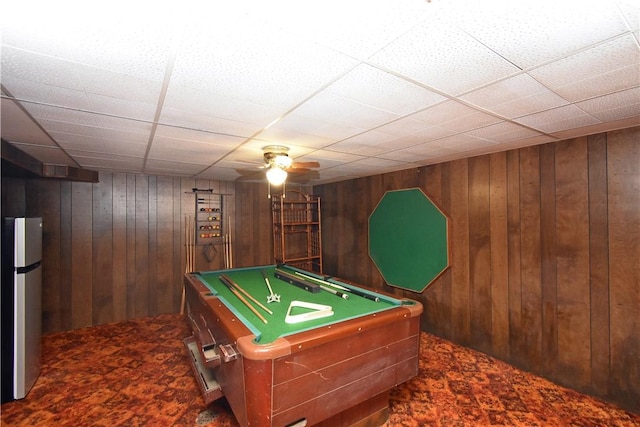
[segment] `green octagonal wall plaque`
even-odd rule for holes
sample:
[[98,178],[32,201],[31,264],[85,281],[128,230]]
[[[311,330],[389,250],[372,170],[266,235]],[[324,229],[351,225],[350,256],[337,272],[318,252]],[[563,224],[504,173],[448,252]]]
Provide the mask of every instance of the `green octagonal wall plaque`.
[[369,255],[387,283],[392,286],[417,292],[421,292],[449,267],[448,240],[448,218],[418,187],[410,189],[387,191],[383,196],[369,218]]

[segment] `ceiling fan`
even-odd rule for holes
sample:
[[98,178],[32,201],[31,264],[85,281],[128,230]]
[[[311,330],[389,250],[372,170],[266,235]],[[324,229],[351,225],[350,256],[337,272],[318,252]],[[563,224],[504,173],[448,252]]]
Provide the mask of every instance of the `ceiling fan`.
[[314,161],[306,162],[294,162],[292,158],[288,155],[289,147],[278,145],[270,145],[263,148],[263,157],[265,162],[266,174],[268,180],[271,185],[280,185],[284,183],[289,174],[295,175],[308,174],[312,169],[320,166],[318,162]]
[[315,172],[316,176],[318,172],[312,169],[320,167],[319,163],[315,161],[305,162],[296,162],[288,155],[289,147],[278,145],[268,145],[263,148],[263,154],[264,164],[261,168],[266,169],[266,175],[269,187],[268,192],[268,197],[271,198],[271,186],[282,186],[282,197],[285,197],[285,182],[288,178],[292,181],[297,182],[307,182]]
[[268,145],[263,148],[263,163],[254,168],[246,169],[235,169],[241,176],[237,179],[241,181],[250,180],[254,181],[264,179],[264,171],[266,170],[268,179],[275,174],[277,179],[279,173],[281,181],[269,181],[271,185],[281,185],[284,180],[303,184],[319,176],[318,171],[314,169],[320,167],[319,163],[315,161],[303,162],[294,161],[288,154],[289,148],[285,146],[277,145]]

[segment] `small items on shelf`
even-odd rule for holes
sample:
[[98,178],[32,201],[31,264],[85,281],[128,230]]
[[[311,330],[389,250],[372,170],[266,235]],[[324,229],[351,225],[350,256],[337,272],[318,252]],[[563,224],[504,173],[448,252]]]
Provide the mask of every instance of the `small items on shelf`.
[[196,206],[195,210],[196,224],[196,244],[200,245],[221,244],[223,225],[222,217],[223,209],[223,201],[222,194],[214,193],[212,189],[200,189],[194,188],[193,191],[196,195]]

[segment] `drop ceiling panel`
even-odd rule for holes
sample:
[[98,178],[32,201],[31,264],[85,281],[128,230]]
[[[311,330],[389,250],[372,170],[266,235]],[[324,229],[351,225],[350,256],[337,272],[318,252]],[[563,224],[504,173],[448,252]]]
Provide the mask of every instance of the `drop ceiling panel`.
[[327,90],[318,93],[298,106],[295,110],[283,117],[269,128],[277,129],[281,128],[294,130],[298,132],[312,133],[322,126],[325,122],[338,122],[341,118],[354,113],[363,107],[363,105],[351,100],[331,93]]
[[182,141],[170,138],[164,138],[155,138],[152,146],[148,154],[148,160],[167,161],[174,161],[182,163],[187,163],[198,164],[202,166],[207,166],[218,160],[222,156],[226,153],[226,149],[209,144],[202,144],[194,142]]
[[324,167],[330,168],[344,163],[348,163],[363,159],[365,157],[360,155],[337,152],[329,150],[317,150],[302,156],[298,159],[301,161],[318,161]]
[[294,129],[302,132],[311,133],[321,126],[321,124],[315,125],[316,127],[311,129],[299,126],[300,124],[308,126],[316,122],[323,122],[343,124],[347,124],[351,126],[356,126],[364,129],[378,125],[394,119],[398,117],[398,115],[373,107],[368,106],[347,98],[324,91],[311,98],[298,107],[295,112],[288,115],[279,121],[275,123],[272,127],[276,129],[293,125]]
[[498,117],[482,112],[456,101],[449,100],[410,116],[411,119],[420,121],[430,125],[458,132],[466,131],[496,123],[502,121]]
[[637,86],[640,82],[640,50],[637,43],[630,34],[608,42],[530,71],[531,75],[543,84],[567,100],[575,102]]
[[193,129],[161,125],[158,125],[155,133],[156,138],[160,137],[205,144],[214,144],[218,146],[224,146],[227,150],[232,149],[240,145],[244,140],[244,138],[225,134],[201,131]]
[[499,143],[513,142],[542,135],[540,132],[521,126],[515,123],[507,122],[502,122],[470,131],[466,134]]
[[226,134],[239,137],[248,137],[258,132],[259,128],[254,124],[213,116],[207,113],[199,113],[176,109],[167,107],[163,109],[160,123],[166,125],[202,131]]
[[236,97],[200,90],[174,84],[170,84],[164,102],[164,109],[160,117],[160,122],[171,122],[170,111],[180,112],[184,115],[194,114],[204,116],[216,117],[220,119],[246,123],[256,130],[260,129],[278,117],[281,113],[281,109],[273,106],[261,105]]
[[[3,5],[2,32],[3,44],[84,65],[154,81],[162,81],[172,36],[170,21],[171,15],[161,16],[153,10],[145,8],[145,21],[138,19],[135,13],[135,4],[128,3],[128,13],[122,14],[120,7],[102,8],[86,13],[78,7],[72,12],[58,4],[46,3],[37,4],[38,12],[34,13],[33,4],[25,2],[13,2]],[[29,19],[22,19],[28,15]]]
[[371,63],[396,71],[423,84],[452,95],[459,95],[517,72],[520,70],[491,50],[452,25],[430,22],[414,28],[371,57]]
[[211,167],[199,173],[195,177],[198,179],[208,179],[224,181],[233,181],[242,176],[233,169],[222,167],[214,166],[216,167]]
[[426,148],[435,147],[435,146],[463,152],[471,150],[475,148],[483,148],[495,145],[495,142],[475,136],[469,133],[463,133],[443,138],[433,142],[412,148],[412,149],[419,153],[421,148],[426,147]]
[[340,171],[346,174],[357,173],[355,174],[371,173],[372,169],[382,172],[392,170],[403,165],[405,163],[395,160],[382,158],[371,157],[351,162],[350,163],[332,168],[335,171]]
[[35,119],[43,123],[50,122],[67,123],[74,128],[79,125],[96,128],[96,131],[101,128],[108,128],[140,134],[148,134],[151,128],[151,124],[147,122],[136,120],[131,120],[115,117],[102,115],[71,109],[31,103],[23,103],[25,108]]
[[572,105],[568,105],[554,109],[518,118],[515,121],[545,133],[552,133],[562,131],[569,129],[574,129],[601,122],[595,118],[588,114],[576,106]]
[[352,127],[357,127],[363,129],[370,129],[392,121],[398,119],[398,115],[382,110],[366,106],[361,106],[360,108],[342,117],[338,117],[335,121],[336,124],[340,124]]
[[318,135],[322,135],[332,139],[333,141],[337,141],[351,137],[359,134],[367,130],[366,128],[353,126],[347,124],[331,123],[327,123],[320,127],[319,127],[315,133]]
[[369,131],[330,145],[329,147],[332,151],[336,151],[361,155],[372,156],[388,151],[389,149],[384,147],[389,145],[389,141],[395,138],[391,135],[375,131]]
[[258,104],[276,106],[286,109],[291,108],[312,94],[320,87],[328,83],[357,64],[355,60],[332,50],[298,38],[294,38],[272,26],[267,25],[254,27],[241,26],[221,31],[213,23],[207,23],[205,28],[194,26],[188,29],[186,34],[193,34],[181,43],[172,74],[172,84],[204,90],[208,92],[231,96]]
[[52,136],[57,140],[60,146],[69,152],[74,151],[83,151],[87,157],[91,153],[98,153],[102,156],[112,154],[139,157],[144,157],[147,147],[147,143],[133,143],[129,141],[120,141],[113,139],[98,138],[94,137],[72,134],[67,134],[56,132],[52,132]]
[[[12,94],[18,98],[60,105],[53,89],[58,88],[64,88],[82,93],[86,96],[95,95],[110,96],[118,100],[152,104],[157,102],[161,87],[160,83],[136,77],[97,68],[45,55],[27,52],[9,47],[2,47],[2,58],[3,80],[13,78],[25,81],[21,87],[37,88],[36,84],[52,86],[49,91],[43,90],[37,98],[30,97],[28,93],[23,93],[17,89],[11,90]],[[67,105],[70,107],[91,109],[91,102],[86,105]],[[67,99],[72,102],[73,97]],[[108,112],[113,114],[117,112]]]
[[190,176],[195,175],[205,169],[202,164],[194,164],[189,162],[181,161],[177,159],[173,161],[172,160],[156,159],[149,158],[146,162],[144,172],[148,174],[165,175],[179,175]]
[[216,162],[212,167],[215,168],[224,168],[234,170],[238,176],[242,175],[257,174],[263,173],[264,162],[260,160],[249,160],[241,159],[237,160],[233,158],[233,154],[228,156],[223,159]]
[[70,109],[83,110],[87,110],[91,107],[87,99],[87,94],[83,91],[34,81],[10,75],[9,76],[3,75],[3,80],[2,82],[5,87],[11,87],[11,94],[16,98],[25,104],[33,103],[50,104],[54,101],[56,106]]
[[367,156],[375,156],[386,152],[389,150],[381,146],[375,145],[368,145],[355,142],[349,140],[337,143],[330,146],[331,151],[336,151],[344,153],[360,155]]
[[627,24],[632,31],[636,31],[640,30],[640,4],[635,0],[616,0],[615,3],[619,8]]
[[[286,7],[282,9],[273,6],[279,4],[272,2],[264,3],[265,13],[276,16],[277,22],[294,36],[306,38],[363,60],[422,20],[425,15],[434,9],[427,2],[408,0],[385,1],[375,0],[351,0],[347,2],[299,2],[295,1],[280,3]],[[297,19],[290,19],[293,15]]]
[[512,118],[534,113],[568,104],[566,100],[543,85],[527,74],[520,74],[471,92],[460,97],[464,101],[507,118]]
[[636,126],[640,126],[640,116],[630,118],[617,120],[613,122],[603,123],[599,122],[595,124],[585,126],[578,128],[572,128],[562,131],[555,132],[550,136],[553,136],[555,140],[562,140],[584,136],[606,132],[613,130],[622,129]]
[[579,108],[602,121],[607,122],[630,117],[640,117],[640,86],[634,88],[581,102],[576,104]]
[[405,162],[409,162],[417,165],[428,164],[432,157],[438,157],[450,155],[458,155],[459,152],[450,148],[436,145],[432,143],[426,143],[415,146],[389,152],[384,154],[384,158]]
[[[13,78],[24,80],[30,82],[44,84],[81,91],[84,89],[83,84],[79,77],[80,72],[77,68],[83,68],[83,65],[47,56],[24,51],[3,45],[1,52],[1,59],[3,80]],[[15,90],[10,90],[14,96],[20,97],[20,93],[13,93]]]
[[[438,128],[430,127],[420,131],[400,137],[393,138],[386,142],[378,145],[378,147],[385,149],[384,153],[396,150],[413,147],[424,143],[440,139],[446,135],[450,135],[450,132],[441,133]],[[436,133],[432,133],[432,131],[436,131]]]
[[209,165],[215,162],[225,155],[232,148],[238,145],[238,140],[231,143],[225,143],[222,139],[220,144],[209,140],[209,142],[195,142],[195,141],[156,135],[149,151],[148,156],[149,159],[170,161],[173,160],[177,162],[190,163],[202,165]]
[[386,124],[375,129],[378,132],[384,133],[396,137],[401,137],[419,132],[424,132],[435,135],[443,136],[447,134],[455,133],[455,131],[450,131],[425,122],[425,121],[420,120],[420,114],[416,114],[416,119],[411,116],[405,117],[395,121]]
[[79,164],[83,168],[100,170],[115,171],[119,171],[133,173],[143,173],[144,158],[140,158],[123,156],[111,154],[107,155],[84,152],[85,151],[68,150],[68,152]]
[[[505,143],[496,143],[495,146],[496,151],[505,151],[525,147],[553,142],[556,142],[560,139],[553,136],[547,135],[541,135],[529,138],[525,138],[517,141],[512,141]],[[570,137],[575,137],[575,134]]]
[[328,92],[353,101],[398,115],[405,115],[446,100],[443,96],[405,80],[365,64],[361,64],[327,88]]
[[457,26],[506,59],[523,70],[552,60],[561,58],[573,52],[627,31],[627,27],[614,3],[609,1],[543,0],[532,2],[520,2],[517,6],[511,1],[484,1],[480,7],[471,7],[465,2],[454,3],[448,11],[450,17],[455,20]]
[[74,123],[53,121],[51,120],[41,120],[42,125],[48,130],[51,135],[55,134],[62,140],[55,139],[60,143],[65,143],[65,135],[72,135],[80,141],[84,138],[107,142],[114,141],[125,143],[140,144],[147,145],[149,136],[149,129],[144,131],[141,129],[136,132],[132,132],[126,129],[121,129],[110,127],[105,127],[87,126]]
[[130,99],[123,99],[116,97],[112,94],[108,96],[92,94],[82,91],[26,81],[26,80],[10,77],[3,80],[3,84],[8,85],[12,88],[12,95],[23,103],[26,109],[31,110],[36,109],[30,105],[45,105],[49,104],[49,108],[58,108],[62,110],[86,112],[124,117],[145,121],[152,121],[156,109],[154,104],[135,101]]

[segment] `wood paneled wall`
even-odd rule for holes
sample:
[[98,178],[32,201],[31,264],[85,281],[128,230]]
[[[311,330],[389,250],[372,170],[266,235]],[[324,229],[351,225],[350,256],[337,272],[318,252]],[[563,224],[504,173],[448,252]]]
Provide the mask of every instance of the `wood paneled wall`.
[[[94,184],[41,179],[27,179],[25,187],[26,215],[42,216],[44,225],[43,292],[43,329],[45,333],[67,330],[163,313],[179,312],[183,276],[185,269],[185,248],[184,217],[194,214],[195,198],[191,188],[212,188],[215,193],[224,193],[224,220],[229,221],[234,243],[234,267],[272,263],[270,205],[265,184],[242,184],[171,177],[100,173],[99,182]],[[196,247],[196,270],[223,269],[223,248],[219,246],[211,263],[201,253],[203,247]],[[19,192],[8,191],[15,197],[20,197]]]
[[[315,187],[312,192],[322,197],[324,272],[421,300],[426,307],[421,323],[424,330],[487,353],[575,389],[604,397],[640,412],[640,134],[640,127],[397,172]],[[60,331],[179,310],[184,262],[184,215],[194,212],[193,186],[225,193],[225,215],[230,222],[234,241],[234,266],[239,267],[272,263],[271,213],[266,185],[164,177],[101,173],[99,184],[37,179],[2,178],[3,215],[38,215],[44,218],[44,333]],[[419,187],[450,216],[450,268],[420,295],[387,287],[368,256],[368,217],[386,190]],[[201,271],[223,267],[222,247],[210,264],[198,251],[196,267]]]
[[[637,412],[640,407],[640,127],[444,163],[431,166],[314,187],[314,193],[323,197],[323,240],[325,272],[421,300],[426,308],[421,324],[424,330],[487,353],[575,389],[607,398]],[[368,217],[386,190],[419,187],[450,217],[450,268],[420,295],[387,287],[368,255]]]

